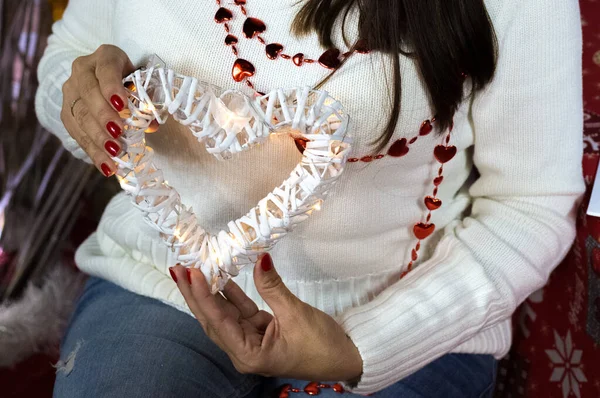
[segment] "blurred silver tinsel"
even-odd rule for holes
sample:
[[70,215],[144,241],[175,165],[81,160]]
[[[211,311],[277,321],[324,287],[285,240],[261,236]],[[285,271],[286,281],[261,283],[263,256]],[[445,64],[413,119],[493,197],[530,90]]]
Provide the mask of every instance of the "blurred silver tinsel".
[[[0,96],[2,103],[0,109],[0,312],[12,304],[27,308],[28,292],[33,288],[40,290],[52,275],[65,279],[69,274],[79,278],[73,264],[73,254],[76,247],[95,227],[100,214],[108,200],[116,191],[116,182],[104,178],[92,167],[74,158],[64,150],[56,138],[38,124],[34,108],[34,99],[38,83],[36,73],[52,25],[52,10],[48,0],[0,0]],[[60,288],[52,288],[53,300],[61,300]],[[3,332],[10,332],[10,324],[0,325],[0,344]],[[71,273],[56,272],[56,267],[67,267]],[[72,302],[73,294],[65,292],[65,300]],[[72,280],[65,281],[65,286],[73,286]],[[58,317],[65,317],[64,312],[59,312]],[[61,324],[65,319],[56,319]]]

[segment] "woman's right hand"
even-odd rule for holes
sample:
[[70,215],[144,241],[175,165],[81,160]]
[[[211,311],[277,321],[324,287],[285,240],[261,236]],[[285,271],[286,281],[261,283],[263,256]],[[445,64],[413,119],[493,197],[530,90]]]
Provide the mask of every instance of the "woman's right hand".
[[123,110],[127,101],[127,91],[121,82],[124,77],[133,72],[135,68],[126,54],[118,47],[111,45],[101,45],[94,53],[75,59],[72,66],[72,74],[62,87],[63,99],[61,114],[61,120],[69,133],[89,156],[97,168],[107,177],[114,175],[116,171],[116,163],[110,158],[118,155],[122,151],[117,139],[122,133],[124,125],[118,112]]

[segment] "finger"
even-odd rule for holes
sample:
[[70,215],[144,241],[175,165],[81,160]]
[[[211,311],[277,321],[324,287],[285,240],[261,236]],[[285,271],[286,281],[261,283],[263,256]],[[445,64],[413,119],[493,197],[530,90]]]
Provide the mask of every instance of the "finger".
[[253,316],[259,312],[258,308],[255,302],[248,297],[245,293],[236,283],[231,280],[229,280],[226,284],[223,290],[223,294],[227,299],[230,302],[240,311],[242,318],[249,318]]
[[252,316],[247,319],[252,325],[256,327],[259,331],[264,332],[273,319],[273,315],[265,311],[261,310]]
[[113,157],[119,156],[122,149],[120,144],[115,140],[107,136],[107,135],[100,126],[95,118],[91,115],[91,111],[85,104],[79,105],[80,101],[75,104],[72,110],[73,110],[74,119],[82,130],[92,139],[97,148],[102,148],[108,156]]
[[96,65],[95,76],[99,84],[100,89],[105,100],[113,106],[115,110],[120,111],[127,103],[128,91],[123,87],[122,79],[133,72],[135,68],[126,53],[118,47],[110,45],[102,45],[97,50],[99,57]]
[[276,316],[292,317],[296,314],[298,306],[303,303],[295,296],[291,292],[285,285],[281,278],[274,268],[270,254],[265,252],[258,260],[254,270],[254,280],[258,292]]
[[216,334],[223,344],[229,351],[234,353],[243,351],[245,339],[243,331],[238,321],[227,313],[219,304],[216,297],[211,292],[207,282],[203,273],[199,270],[191,268],[187,268],[191,292],[193,299],[197,304],[198,308],[202,315],[206,320],[209,328]]
[[[100,84],[95,75],[95,65],[89,65],[83,61],[76,60],[73,65],[73,74],[77,76],[77,93],[85,107],[88,109],[89,116],[96,120],[99,125],[102,126],[102,131],[106,138],[111,138],[116,139],[121,135],[124,127],[124,122],[118,113],[104,97],[100,88]],[[124,103],[119,99],[120,108],[123,109]]]
[[61,112],[61,119],[65,127],[71,136],[90,158],[98,170],[108,178],[116,173],[116,166],[114,162],[105,151],[101,150],[95,143],[93,139],[84,132],[79,126],[67,108],[70,108],[70,104],[66,107],[63,104],[63,109]]
[[241,319],[240,324],[246,336],[248,336],[247,339],[248,342],[251,347],[261,347],[264,335],[264,330],[257,330],[256,326],[246,319]]
[[188,281],[187,277],[187,268],[180,265],[178,265],[169,268],[171,275],[173,279],[176,283],[185,300],[193,314],[194,314],[201,325],[204,331],[208,334],[208,327],[207,322],[194,297],[191,291],[191,287]]
[[240,312],[239,309],[228,300],[227,300],[220,292],[214,295],[217,300],[218,305],[232,317],[238,321],[243,318],[242,317]]
[[263,332],[274,317],[266,311],[259,311],[255,302],[249,298],[241,288],[236,283],[231,280],[229,280],[225,286],[223,292],[229,303],[232,303],[241,314],[241,318],[247,321],[258,331]]

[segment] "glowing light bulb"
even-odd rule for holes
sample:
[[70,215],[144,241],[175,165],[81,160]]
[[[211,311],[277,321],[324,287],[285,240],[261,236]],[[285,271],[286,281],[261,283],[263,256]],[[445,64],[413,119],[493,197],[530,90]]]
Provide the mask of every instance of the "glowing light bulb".
[[155,118],[149,125],[147,129],[144,131],[147,133],[153,133],[159,130],[159,124],[157,120]]
[[150,103],[141,102],[140,105],[140,110],[143,112],[151,112],[155,110],[154,104]]
[[124,82],[124,86],[129,90],[136,93],[137,89],[134,83],[129,81],[125,83]]

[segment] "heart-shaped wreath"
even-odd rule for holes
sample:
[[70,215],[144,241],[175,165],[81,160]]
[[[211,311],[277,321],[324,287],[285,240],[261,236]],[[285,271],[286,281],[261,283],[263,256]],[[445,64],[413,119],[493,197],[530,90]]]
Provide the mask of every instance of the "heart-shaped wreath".
[[[309,88],[277,89],[263,95],[250,97],[237,90],[223,91],[217,87],[162,67],[151,66],[134,72],[123,80],[129,94],[128,107],[130,114],[124,119],[123,154],[115,158],[118,167],[117,176],[123,189],[131,196],[133,204],[142,211],[145,221],[158,231],[164,242],[176,252],[177,260],[183,265],[201,269],[214,293],[222,289],[229,278],[236,276],[244,265],[255,263],[259,254],[269,250],[297,224],[307,219],[314,210],[319,208],[328,191],[343,171],[350,149],[351,140],[346,134],[349,120],[340,103],[329,96],[327,92]],[[220,159],[228,159],[234,154],[249,149],[255,144],[265,141],[272,134],[289,134],[302,144],[302,159],[287,179],[264,198],[244,216],[227,224],[228,230],[223,230],[214,235],[207,232],[199,225],[192,209],[182,204],[177,190],[166,182],[160,169],[152,162],[154,150],[146,145],[145,132],[154,120],[163,125],[170,115],[182,125],[188,126],[193,135],[206,146],[207,151]]]

